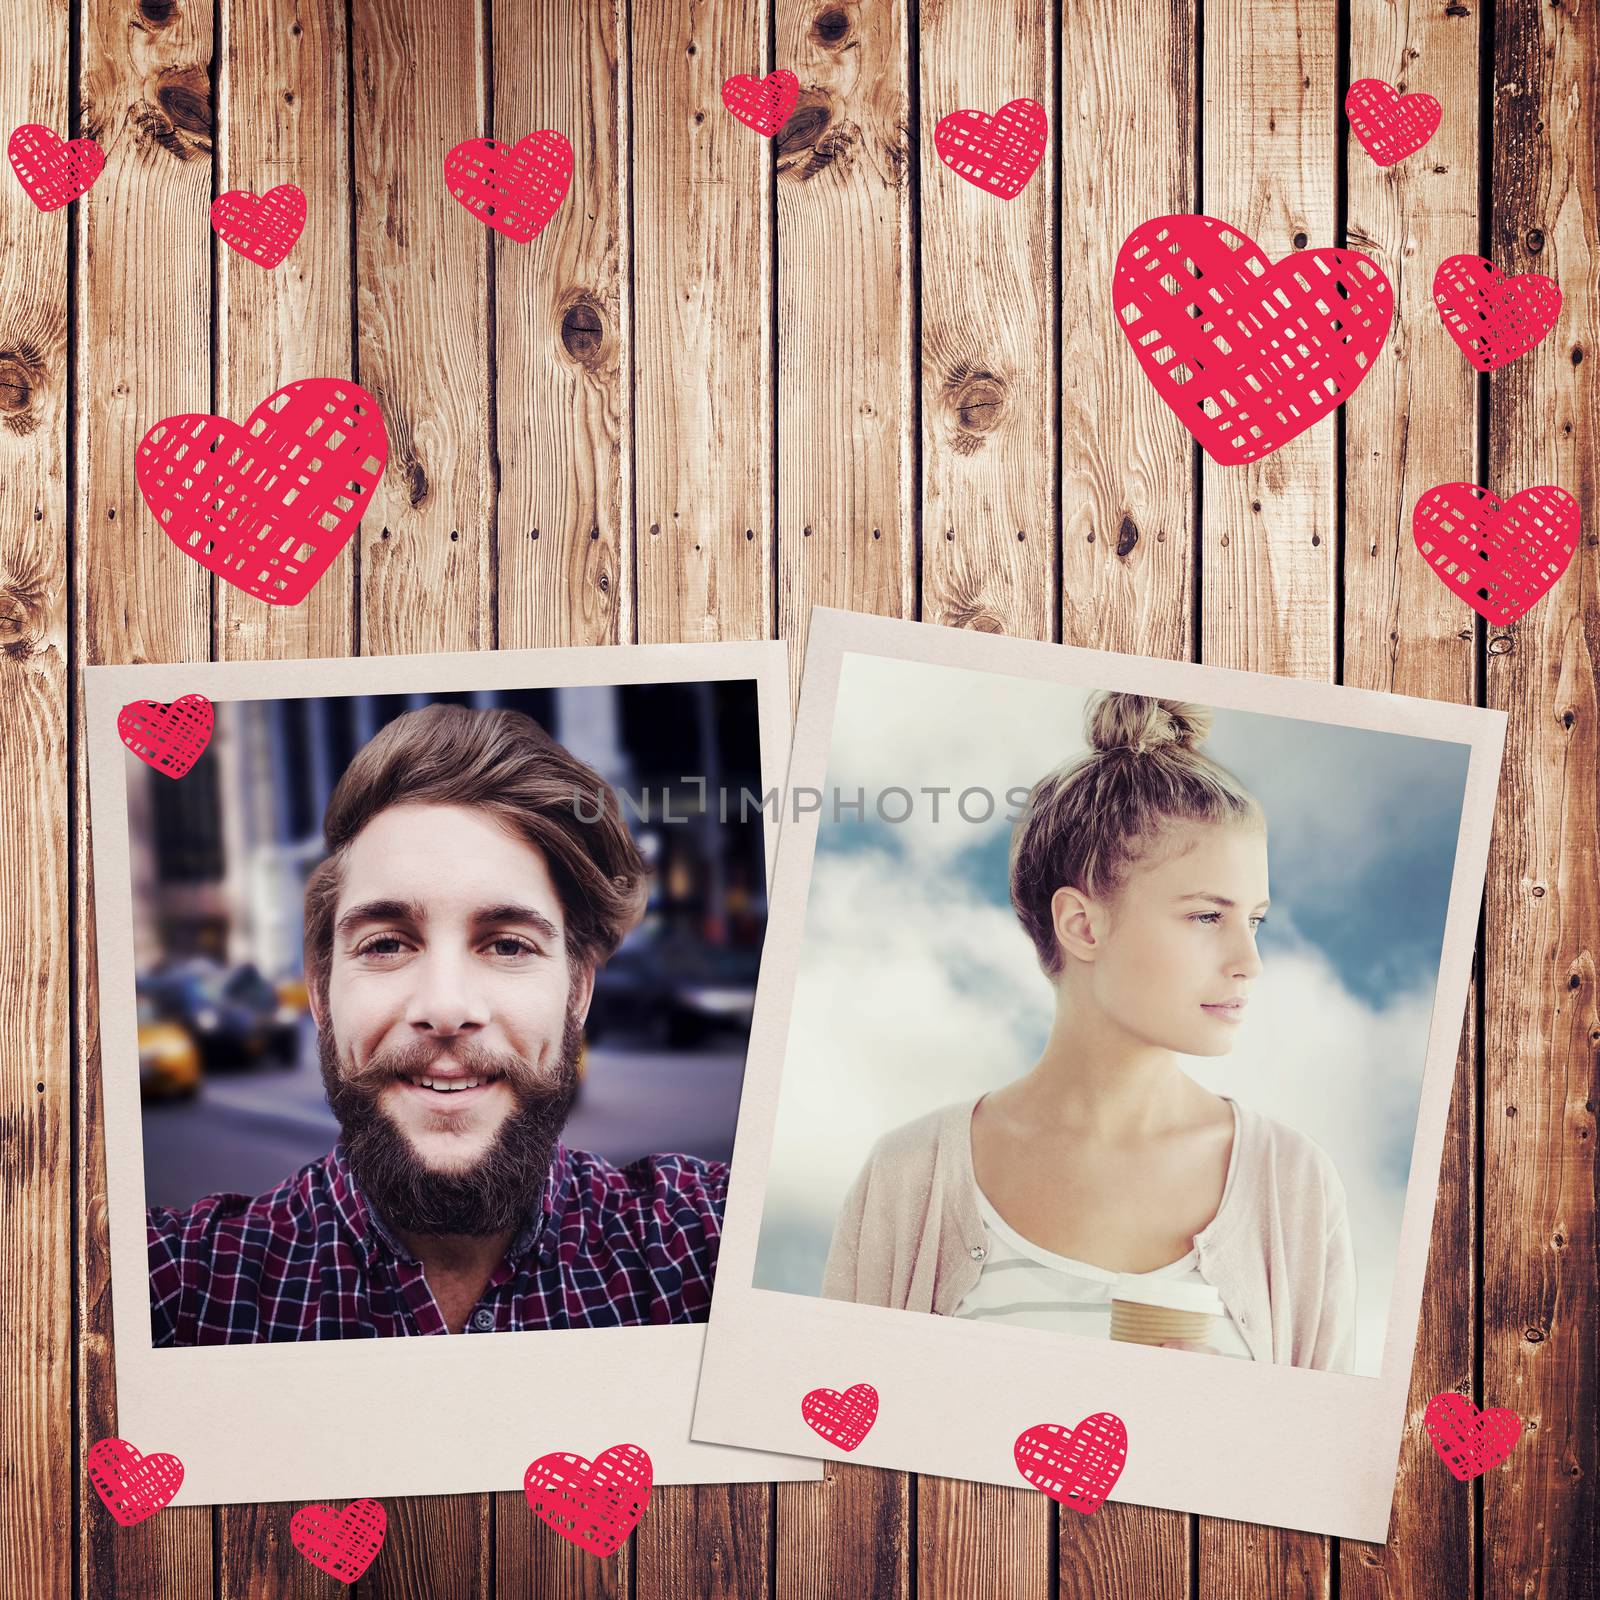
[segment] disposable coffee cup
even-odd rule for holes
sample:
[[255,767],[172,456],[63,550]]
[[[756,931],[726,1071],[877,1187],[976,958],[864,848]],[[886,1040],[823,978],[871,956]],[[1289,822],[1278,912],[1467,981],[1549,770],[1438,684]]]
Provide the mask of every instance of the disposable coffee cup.
[[1207,1343],[1214,1321],[1225,1309],[1219,1292],[1213,1285],[1189,1282],[1165,1282],[1134,1276],[1120,1276],[1113,1284],[1111,1294],[1111,1339],[1155,1346],[1171,1341]]

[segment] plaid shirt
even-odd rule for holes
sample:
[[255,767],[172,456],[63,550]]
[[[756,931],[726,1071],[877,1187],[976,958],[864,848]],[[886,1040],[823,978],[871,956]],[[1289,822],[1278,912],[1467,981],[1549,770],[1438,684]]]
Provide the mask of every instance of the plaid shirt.
[[[342,1141],[264,1196],[213,1193],[185,1211],[159,1206],[147,1210],[152,1329],[154,1347],[448,1333],[420,1262],[394,1236],[356,1186]],[[646,1156],[620,1169],[587,1152],[558,1143],[540,1203],[490,1278],[465,1326],[468,1332],[704,1322],[708,1313],[727,1189],[728,1165],[680,1154]]]

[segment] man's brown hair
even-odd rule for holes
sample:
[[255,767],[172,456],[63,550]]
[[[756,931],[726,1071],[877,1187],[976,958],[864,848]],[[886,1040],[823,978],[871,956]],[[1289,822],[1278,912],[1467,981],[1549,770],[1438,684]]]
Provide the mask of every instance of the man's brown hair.
[[532,717],[511,709],[474,709],[453,704],[436,704],[397,716],[357,752],[331,794],[323,822],[328,857],[310,874],[305,895],[304,942],[307,980],[325,1011],[344,854],[360,831],[382,810],[401,803],[469,806],[488,812],[543,853],[562,904],[570,960],[594,967],[605,961],[644,913],[649,871],[627,829],[616,794],[600,774],[557,742]]

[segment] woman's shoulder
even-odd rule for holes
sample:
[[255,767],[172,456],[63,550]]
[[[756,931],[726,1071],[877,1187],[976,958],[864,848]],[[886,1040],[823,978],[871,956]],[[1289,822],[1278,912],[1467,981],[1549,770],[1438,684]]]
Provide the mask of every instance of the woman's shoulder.
[[884,1132],[872,1143],[866,1162],[871,1167],[910,1168],[933,1165],[941,1143],[956,1137],[970,1125],[971,1112],[980,1096],[971,1094],[957,1101],[949,1102],[921,1114]]
[[1315,1139],[1303,1131],[1236,1101],[1242,1126],[1257,1154],[1257,1165],[1264,1182],[1274,1187],[1301,1190],[1313,1186],[1321,1192],[1329,1203],[1344,1204],[1344,1186],[1336,1165],[1326,1149]]

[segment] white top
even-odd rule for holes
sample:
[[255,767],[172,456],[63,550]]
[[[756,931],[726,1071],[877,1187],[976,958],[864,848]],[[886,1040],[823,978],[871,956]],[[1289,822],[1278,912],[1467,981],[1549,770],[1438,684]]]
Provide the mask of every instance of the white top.
[[[1087,1337],[1110,1338],[1112,1291],[1119,1286],[1137,1286],[1153,1291],[1149,1299],[1192,1303],[1221,1296],[1200,1269],[1197,1246],[1177,1261],[1143,1274],[1124,1274],[1056,1254],[1024,1238],[1005,1222],[974,1179],[972,1191],[985,1228],[985,1252],[978,1281],[964,1293],[951,1315],[988,1322],[1047,1329]],[[1224,1314],[1213,1323],[1207,1341],[1217,1353],[1250,1360],[1250,1352],[1232,1316],[1224,1304]],[[1239,1112],[1230,1098],[1236,1133],[1223,1194],[1231,1184],[1239,1141]]]

